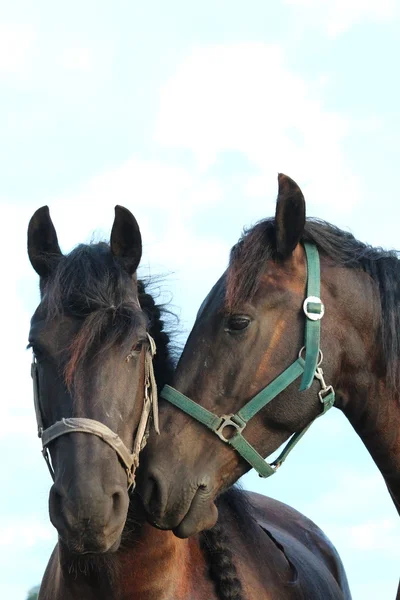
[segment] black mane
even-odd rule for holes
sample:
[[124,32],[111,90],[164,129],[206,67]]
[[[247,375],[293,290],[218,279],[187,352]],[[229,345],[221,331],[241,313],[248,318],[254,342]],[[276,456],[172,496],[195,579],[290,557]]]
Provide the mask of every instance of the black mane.
[[[322,220],[308,219],[306,223],[302,241],[309,241],[314,243],[322,254],[330,258],[335,265],[362,270],[369,274],[379,289],[381,306],[380,333],[386,364],[388,385],[396,392],[400,389],[400,371],[399,367],[400,347],[400,268],[399,253],[394,250],[388,251],[381,248],[376,248],[358,241],[351,233],[342,230]],[[270,218],[257,223],[254,227],[244,232],[243,236],[232,249],[227,279],[227,297],[228,305],[232,310],[237,302],[251,299],[256,291],[267,260],[277,258],[275,248],[275,226],[274,219]]]
[[155,341],[157,350],[153,361],[155,377],[159,391],[161,391],[162,387],[171,381],[175,366],[174,354],[171,350],[171,335],[165,331],[165,314],[171,314],[167,310],[164,305],[157,305],[152,295],[148,291],[151,286],[151,281],[146,282],[143,280],[138,280],[138,286],[139,300],[142,310],[146,313],[148,320],[148,331]]
[[259,549],[256,541],[259,528],[248,494],[237,484],[223,492],[218,498],[216,502],[218,509],[218,520],[215,526],[209,530],[203,531],[199,534],[200,545],[207,561],[209,575],[214,584],[217,595],[220,600],[245,600],[245,594],[236,565],[237,560],[232,549],[232,540],[226,532],[227,521],[234,521],[239,532],[246,533],[246,538],[252,540],[252,553],[258,553]]
[[169,352],[169,335],[164,331],[163,308],[156,305],[152,296],[148,291],[148,284],[143,281],[137,281],[137,290],[140,307],[132,296],[132,280],[119,260],[113,256],[107,243],[102,242],[93,244],[82,244],[78,246],[67,255],[60,258],[56,269],[48,281],[44,283],[42,291],[42,305],[48,319],[61,314],[72,316],[82,319],[82,324],[69,349],[69,359],[65,372],[66,383],[69,387],[82,369],[85,360],[95,354],[98,356],[116,345],[129,344],[131,337],[138,325],[146,327],[156,342],[157,352],[154,362],[156,377],[161,386],[169,379],[173,370],[173,360]]

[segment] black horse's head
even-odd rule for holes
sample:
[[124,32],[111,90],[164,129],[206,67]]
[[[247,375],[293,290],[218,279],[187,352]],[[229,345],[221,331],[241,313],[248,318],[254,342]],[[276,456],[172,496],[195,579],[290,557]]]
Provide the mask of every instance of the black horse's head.
[[[141,258],[142,248],[140,231],[134,216],[125,208],[117,206],[109,245],[105,243],[81,245],[65,256],[60,251],[56,232],[46,206],[41,208],[32,216],[28,231],[28,251],[31,264],[40,277],[41,300],[31,320],[29,342],[35,357],[38,388],[38,418],[44,430],[65,419],[90,419],[108,427],[130,451],[143,407],[146,354],[148,350],[147,320],[139,305],[136,272]],[[103,553],[118,547],[129,504],[127,471],[116,451],[97,435],[75,431],[52,440],[48,447],[54,472],[54,484],[51,489],[49,503],[50,517],[62,541],[75,553]]]

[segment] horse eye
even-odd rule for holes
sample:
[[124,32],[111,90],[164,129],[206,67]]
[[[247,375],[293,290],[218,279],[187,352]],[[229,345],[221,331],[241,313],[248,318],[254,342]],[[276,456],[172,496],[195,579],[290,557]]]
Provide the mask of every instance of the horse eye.
[[244,315],[233,315],[228,318],[226,326],[226,331],[239,332],[244,330],[250,325],[251,319]]
[[131,352],[140,352],[142,349],[143,348],[144,340],[139,340],[133,344],[132,349],[131,347]]
[[130,360],[134,357],[138,357],[142,349],[145,342],[145,340],[143,339],[139,339],[133,344],[129,353],[126,358],[126,362],[130,362]]

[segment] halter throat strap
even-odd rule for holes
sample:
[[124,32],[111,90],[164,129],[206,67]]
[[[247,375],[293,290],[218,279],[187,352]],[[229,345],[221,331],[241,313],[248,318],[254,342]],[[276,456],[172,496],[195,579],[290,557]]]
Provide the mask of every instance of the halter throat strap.
[[[320,365],[322,361],[322,354],[320,350],[320,321],[324,314],[324,306],[320,298],[320,265],[317,247],[305,241],[304,246],[306,254],[307,270],[307,297],[302,305],[306,317],[305,330],[305,346],[300,350],[298,359],[240,409],[237,413],[219,416],[209,411],[169,385],[164,386],[160,396],[204,425],[216,434],[221,441],[231,446],[258,472],[260,476],[265,478],[275,473],[278,468],[311,425],[313,421],[301,431],[296,433],[291,437],[278,457],[270,464],[258,453],[242,434],[248,422],[252,418],[298,378],[302,375],[300,391],[309,389],[315,377],[320,383],[321,389],[318,394],[322,407],[322,411],[316,418],[326,413],[334,404],[335,396],[332,386],[326,385]],[[302,358],[302,350],[305,350],[305,359]]]

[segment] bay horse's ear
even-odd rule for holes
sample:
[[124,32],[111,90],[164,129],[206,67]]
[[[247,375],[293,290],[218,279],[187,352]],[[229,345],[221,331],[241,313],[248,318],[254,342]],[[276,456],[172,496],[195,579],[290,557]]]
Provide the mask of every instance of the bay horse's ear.
[[289,177],[281,173],[277,175],[279,187],[275,218],[276,240],[276,250],[284,259],[292,253],[299,242],[304,230],[305,222],[305,202],[303,194],[297,184]]
[[62,254],[58,243],[57,234],[51,219],[48,206],[43,206],[36,211],[30,220],[28,228],[28,253],[31,264],[40,277],[44,278],[50,275]]
[[117,205],[115,208],[115,218],[111,233],[110,246],[112,254],[120,260],[129,274],[133,275],[137,269],[141,259],[142,251],[142,243],[140,230],[137,222],[135,218],[129,210],[121,206]]

